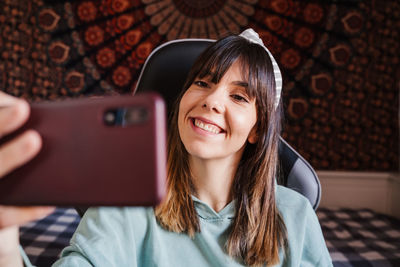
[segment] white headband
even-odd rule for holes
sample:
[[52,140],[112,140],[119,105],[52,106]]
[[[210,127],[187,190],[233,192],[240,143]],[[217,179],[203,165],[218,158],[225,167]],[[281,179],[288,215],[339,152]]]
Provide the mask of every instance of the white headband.
[[282,77],[281,72],[277,63],[273,56],[263,43],[263,42],[257,33],[251,28],[249,28],[242,32],[239,36],[240,36],[248,40],[253,43],[255,43],[263,47],[267,52],[272,62],[274,73],[276,88],[276,92],[275,107],[276,109],[279,104],[282,88]]

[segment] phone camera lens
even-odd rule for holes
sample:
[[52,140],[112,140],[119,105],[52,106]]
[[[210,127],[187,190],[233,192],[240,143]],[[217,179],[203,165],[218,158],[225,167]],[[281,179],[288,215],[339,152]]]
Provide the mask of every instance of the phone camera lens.
[[117,126],[126,127],[131,125],[135,125],[143,123],[148,120],[149,116],[148,110],[142,107],[138,107],[134,106],[135,107],[123,107],[116,109],[111,109],[104,112],[103,119],[104,123],[108,126]]
[[144,123],[148,118],[148,112],[145,108],[141,107],[132,107],[134,108],[130,108],[126,109],[126,111],[124,115],[124,125],[132,125]]
[[107,111],[104,115],[104,121],[106,125],[114,125],[116,120],[116,116],[115,112],[111,111]]

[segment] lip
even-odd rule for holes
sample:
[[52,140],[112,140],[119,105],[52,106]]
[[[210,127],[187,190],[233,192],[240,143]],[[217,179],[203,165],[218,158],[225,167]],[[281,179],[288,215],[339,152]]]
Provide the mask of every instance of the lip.
[[194,121],[196,120],[200,120],[204,122],[205,123],[210,124],[214,126],[219,128],[220,129],[220,133],[217,134],[222,134],[226,132],[225,129],[220,126],[216,123],[208,119],[201,117],[189,117],[189,120],[192,127],[197,131],[201,131],[201,132],[213,135],[217,135],[214,133],[215,134],[206,131],[194,125]]

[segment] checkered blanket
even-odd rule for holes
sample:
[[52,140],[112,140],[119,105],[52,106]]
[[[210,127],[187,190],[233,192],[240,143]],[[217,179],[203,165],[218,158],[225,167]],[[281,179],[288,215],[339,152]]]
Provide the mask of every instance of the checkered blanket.
[[[343,209],[337,210],[320,208],[317,213],[333,262],[334,266],[341,267],[353,266],[358,267],[381,267],[400,266],[400,221],[388,216],[382,215],[366,209],[360,210]],[[79,216],[74,209],[57,208],[54,213],[41,220],[25,225],[20,229],[21,243],[32,263],[39,267],[43,267],[50,266],[58,258],[62,248],[68,245],[69,241],[79,222]]]
[[80,218],[76,211],[73,209],[57,208],[53,213],[41,220],[29,223],[21,227],[20,228],[20,242],[32,264],[38,267],[43,267],[50,266],[57,260],[62,249],[67,246],[72,235],[79,224]]
[[335,266],[379,267],[400,266],[400,221],[394,218],[373,212],[367,209],[357,210],[346,209],[334,210],[320,208],[317,212],[327,245],[329,251]]

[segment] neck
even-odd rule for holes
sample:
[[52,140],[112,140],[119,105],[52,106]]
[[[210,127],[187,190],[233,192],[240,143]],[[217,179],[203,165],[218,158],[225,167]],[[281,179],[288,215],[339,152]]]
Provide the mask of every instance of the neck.
[[217,212],[223,209],[232,199],[232,186],[236,172],[241,156],[241,154],[230,158],[216,159],[202,159],[197,157],[191,156],[189,162],[193,181],[196,191],[196,197],[206,203]]

